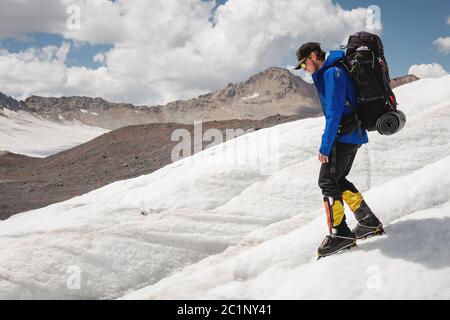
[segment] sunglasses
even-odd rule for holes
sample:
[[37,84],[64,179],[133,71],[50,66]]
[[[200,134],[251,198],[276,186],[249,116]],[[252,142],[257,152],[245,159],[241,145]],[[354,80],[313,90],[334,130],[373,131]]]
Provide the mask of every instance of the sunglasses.
[[306,67],[306,61],[310,58],[310,54],[309,56],[305,58],[303,62],[300,64],[300,68],[303,69]]

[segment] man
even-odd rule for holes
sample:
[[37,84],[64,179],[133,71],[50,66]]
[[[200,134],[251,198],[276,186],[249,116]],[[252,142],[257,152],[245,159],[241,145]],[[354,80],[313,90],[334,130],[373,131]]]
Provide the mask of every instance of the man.
[[[298,63],[295,69],[302,69],[307,72],[311,73],[318,93],[326,121],[318,156],[321,165],[318,183],[322,191],[329,232],[318,249],[318,257],[330,255],[355,245],[357,239],[383,233],[382,224],[367,205],[361,194],[347,178],[358,150],[362,145],[368,142],[367,131],[355,124],[350,131],[347,124],[344,128],[344,123],[352,122],[355,118],[352,108],[357,105],[357,100],[353,80],[345,67],[338,62],[345,57],[344,51],[331,51],[327,56],[318,43],[309,42],[302,45],[296,52]],[[343,199],[354,213],[358,223],[352,231],[348,228],[344,211]]]

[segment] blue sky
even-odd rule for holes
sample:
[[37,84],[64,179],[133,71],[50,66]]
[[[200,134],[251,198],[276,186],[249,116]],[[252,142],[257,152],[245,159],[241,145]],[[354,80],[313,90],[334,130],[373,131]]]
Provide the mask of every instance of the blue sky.
[[450,14],[450,1],[446,0],[407,1],[403,0],[382,0],[378,1],[370,0],[339,0],[333,2],[339,4],[345,9],[350,9],[359,6],[366,7],[372,4],[378,5],[381,10],[381,19],[383,26],[383,30],[382,39],[385,46],[385,52],[390,64],[392,76],[405,75],[412,64],[432,63],[435,62],[440,64],[448,71],[450,71],[450,55],[445,55],[437,51],[436,47],[433,45],[433,41],[440,37],[446,36],[450,36],[450,25],[446,24],[446,19]]
[[[437,50],[433,43],[438,37],[450,35],[450,25],[446,24],[446,19],[450,14],[450,1],[444,0],[410,1],[402,0],[336,0],[332,1],[339,4],[345,9],[364,7],[375,4],[381,8],[381,18],[383,26],[382,38],[385,45],[386,55],[390,64],[392,77],[406,74],[410,66],[414,64],[429,63],[435,62],[441,64],[446,70],[450,72],[450,55],[444,55]],[[6,39],[0,40],[0,47],[12,52],[16,52],[31,47],[43,47],[49,45],[60,45],[63,40],[62,35],[39,33],[29,35],[29,39],[22,41],[14,39]],[[93,56],[99,52],[105,52],[111,48],[112,44],[99,44],[93,45],[86,43],[79,47],[72,46],[66,62],[67,66],[85,66],[91,68],[100,66],[93,61]],[[274,61],[274,65],[292,65],[296,62],[294,53],[285,61]],[[223,4],[227,0],[218,0],[217,5]]]
[[[31,47],[41,48],[49,45],[60,46],[64,40],[63,35],[46,33],[33,33],[25,40],[19,40],[11,38],[0,40],[0,48],[7,49],[8,51],[13,53],[21,51]],[[100,64],[93,61],[93,57],[99,52],[105,52],[114,47],[110,44],[97,44],[93,45],[89,43],[83,43],[79,45],[73,45],[67,56],[66,65],[69,66],[85,66],[90,68],[94,68],[100,66]]]

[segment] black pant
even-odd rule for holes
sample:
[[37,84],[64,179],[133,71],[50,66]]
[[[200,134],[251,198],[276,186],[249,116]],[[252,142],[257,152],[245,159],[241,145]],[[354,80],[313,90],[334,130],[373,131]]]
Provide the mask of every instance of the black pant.
[[358,191],[352,183],[346,179],[346,178],[350,171],[355,157],[358,150],[361,146],[360,144],[352,144],[337,142],[333,148],[329,158],[329,162],[321,165],[318,183],[323,195],[337,199],[342,199],[342,192],[349,190],[356,193]]

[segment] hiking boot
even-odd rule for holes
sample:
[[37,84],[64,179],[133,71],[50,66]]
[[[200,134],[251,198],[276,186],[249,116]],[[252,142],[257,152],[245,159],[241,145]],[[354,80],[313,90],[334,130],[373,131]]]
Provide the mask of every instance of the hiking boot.
[[337,226],[332,228],[332,233],[325,237],[317,251],[319,258],[337,253],[345,249],[349,249],[354,246],[356,246],[356,237],[354,233],[349,229],[346,223],[344,218],[342,222]]
[[380,235],[384,233],[384,230],[382,224],[379,219],[375,216],[371,210],[363,200],[360,206],[355,212],[355,216],[358,222],[356,227],[352,231],[355,235],[357,239],[365,238],[371,236],[376,235]]

